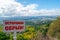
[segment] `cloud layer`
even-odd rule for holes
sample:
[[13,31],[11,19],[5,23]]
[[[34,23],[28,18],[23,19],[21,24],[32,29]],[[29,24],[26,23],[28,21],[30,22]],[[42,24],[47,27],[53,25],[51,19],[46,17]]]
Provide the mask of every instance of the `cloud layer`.
[[0,0],[0,17],[8,17],[21,16],[56,16],[56,15],[60,16],[60,9],[43,9],[37,10],[39,6],[36,4],[30,4],[26,6],[22,4],[17,2],[14,0]]

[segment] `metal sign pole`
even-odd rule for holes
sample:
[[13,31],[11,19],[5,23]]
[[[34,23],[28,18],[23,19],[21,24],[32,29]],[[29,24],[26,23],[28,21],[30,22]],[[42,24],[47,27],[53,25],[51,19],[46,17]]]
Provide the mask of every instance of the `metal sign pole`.
[[15,38],[17,38],[16,36],[16,32],[14,32],[14,38],[13,36],[14,40],[18,40]]

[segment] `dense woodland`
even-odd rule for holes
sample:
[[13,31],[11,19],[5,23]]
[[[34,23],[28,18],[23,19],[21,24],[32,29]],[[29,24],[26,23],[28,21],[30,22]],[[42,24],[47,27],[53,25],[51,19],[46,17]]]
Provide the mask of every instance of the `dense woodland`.
[[[26,27],[24,32],[17,32],[17,40],[60,40],[60,18],[59,17],[53,20],[48,20],[48,19],[43,21],[39,20],[33,20],[29,21],[27,20],[25,24],[25,28]],[[7,33],[3,32],[3,24],[0,23],[0,40],[13,40],[13,32],[9,33]]]

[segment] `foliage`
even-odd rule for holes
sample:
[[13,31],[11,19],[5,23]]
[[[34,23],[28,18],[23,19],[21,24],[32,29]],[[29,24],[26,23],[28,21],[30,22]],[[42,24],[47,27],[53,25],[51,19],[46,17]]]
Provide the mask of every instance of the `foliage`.
[[[41,20],[37,21],[30,21],[26,22],[26,26],[25,24],[26,27],[24,32],[20,32],[20,34],[18,31],[17,36],[17,40],[40,40],[42,38],[39,38],[43,36],[41,35],[46,36],[46,34],[49,28],[49,26],[51,22],[52,21],[48,21],[46,20],[41,22]],[[6,38],[10,38],[7,40],[13,40],[13,34],[11,33],[8,34],[10,35]],[[4,37],[5,35],[8,36],[6,34],[8,33],[5,33]],[[3,39],[5,38],[2,36],[0,36],[4,38]],[[1,27],[1,29],[2,29],[2,28]],[[0,30],[0,32],[1,32],[1,31]]]
[[25,32],[21,34],[19,33],[17,36],[17,40],[30,40],[33,36],[34,38],[35,34],[34,29],[35,31],[34,27],[28,26],[27,25],[26,30]]
[[0,32],[0,40],[9,40],[9,35],[6,35],[6,33]]
[[0,24],[0,32],[2,32],[3,28],[2,24],[1,26]]
[[57,18],[56,20],[52,22],[49,28],[48,33],[49,36],[60,38],[60,18]]

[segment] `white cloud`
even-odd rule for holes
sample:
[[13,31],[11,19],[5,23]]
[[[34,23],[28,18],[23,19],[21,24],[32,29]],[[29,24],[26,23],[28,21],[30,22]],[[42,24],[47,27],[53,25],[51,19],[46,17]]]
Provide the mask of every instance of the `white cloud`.
[[13,0],[14,1],[10,0],[0,0],[0,15],[5,16],[3,15],[7,16],[11,15],[10,16],[15,14],[16,11],[18,7],[22,8],[24,6],[22,4],[18,3]]
[[44,9],[36,10],[38,6],[37,4],[30,4],[26,6],[22,5],[24,4],[19,3],[14,0],[0,0],[0,17],[5,17],[18,16],[50,16],[59,15],[60,17],[60,9],[53,9],[47,10],[49,9]]

